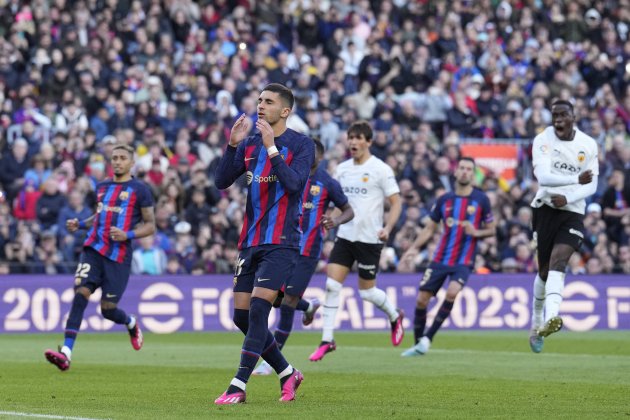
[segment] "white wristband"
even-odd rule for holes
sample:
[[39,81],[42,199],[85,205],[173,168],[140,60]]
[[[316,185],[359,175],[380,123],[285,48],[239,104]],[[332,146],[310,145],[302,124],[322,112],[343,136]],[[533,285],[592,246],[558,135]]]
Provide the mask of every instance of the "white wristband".
[[279,152],[276,146],[274,145],[267,148],[267,152],[270,157],[272,154],[279,153]]

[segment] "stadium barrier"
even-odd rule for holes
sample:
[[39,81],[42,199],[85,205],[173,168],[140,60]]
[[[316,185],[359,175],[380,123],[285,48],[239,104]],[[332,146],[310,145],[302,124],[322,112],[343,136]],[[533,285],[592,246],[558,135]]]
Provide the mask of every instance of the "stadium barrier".
[[[232,276],[225,275],[205,276],[186,276],[132,276],[120,306],[130,313],[138,314],[145,331],[157,333],[171,333],[183,331],[236,331],[232,321]],[[472,275],[459,297],[444,327],[448,329],[470,329],[491,330],[528,329],[530,323],[532,274],[494,274],[490,275]],[[23,276],[6,276],[0,279],[0,305],[1,333],[62,332],[73,298],[73,276]],[[561,311],[567,330],[586,331],[595,329],[630,330],[630,282],[627,276],[617,275],[596,276],[567,276]],[[356,276],[348,279],[341,293],[342,300],[336,319],[341,330],[386,330],[390,326],[385,316],[370,303],[359,299]],[[408,317],[405,321],[407,329],[411,327],[420,274],[380,274],[378,280],[379,286],[384,289],[395,305],[405,310]],[[100,289],[90,299],[91,303],[87,308],[81,330],[93,332],[117,329],[112,322],[101,318],[99,305],[100,295]],[[325,275],[315,275],[304,297],[323,300],[325,292]],[[303,327],[296,312],[295,330],[318,330],[322,328],[321,312],[309,327]],[[430,322],[439,307],[433,298],[428,317]],[[274,325],[279,315],[276,310],[271,312],[270,325]],[[444,294],[443,288],[438,295],[438,303],[442,301]]]

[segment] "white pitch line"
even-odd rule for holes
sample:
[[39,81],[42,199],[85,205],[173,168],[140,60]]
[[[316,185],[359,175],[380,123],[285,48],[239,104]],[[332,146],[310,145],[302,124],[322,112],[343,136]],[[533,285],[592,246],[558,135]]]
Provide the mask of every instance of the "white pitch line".
[[0,411],[0,416],[28,417],[50,419],[54,419],[77,420],[101,420],[99,419],[80,417],[63,416],[55,415],[50,415],[31,413],[18,412],[4,411]]

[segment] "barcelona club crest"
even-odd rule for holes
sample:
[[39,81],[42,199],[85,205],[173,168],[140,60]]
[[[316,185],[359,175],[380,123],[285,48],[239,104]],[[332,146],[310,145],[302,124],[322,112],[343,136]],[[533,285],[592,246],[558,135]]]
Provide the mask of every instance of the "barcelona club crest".
[[312,185],[310,188],[310,194],[313,196],[318,196],[321,192],[321,187],[318,185]]
[[577,158],[579,163],[583,163],[585,160],[586,156],[584,151],[580,151],[578,154]]
[[476,209],[476,207],[472,205],[468,206],[467,207],[467,212],[469,215],[473,215],[475,213]]
[[126,201],[129,197],[129,193],[128,191],[124,191],[120,193],[119,198],[124,201],[125,199]]

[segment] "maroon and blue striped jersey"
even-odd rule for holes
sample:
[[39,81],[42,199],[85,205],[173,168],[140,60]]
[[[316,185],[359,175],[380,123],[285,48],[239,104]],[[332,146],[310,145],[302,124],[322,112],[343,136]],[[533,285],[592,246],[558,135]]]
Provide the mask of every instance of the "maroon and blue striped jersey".
[[443,220],[443,231],[433,257],[433,261],[450,266],[457,265],[473,266],[475,261],[478,239],[466,234],[464,227],[464,222],[469,222],[477,229],[481,229],[483,224],[487,224],[493,222],[493,215],[488,197],[480,190],[475,187],[469,196],[459,196],[452,192],[442,195],[436,202],[429,216],[436,224]]
[[141,208],[153,207],[153,197],[147,185],[140,181],[133,179],[120,183],[109,180],[101,182],[96,186],[97,202],[97,207],[92,226],[88,231],[84,246],[92,248],[105,257],[113,261],[130,264],[132,251],[131,240],[120,242],[111,240],[110,230],[113,225],[126,232],[132,230],[142,219]]
[[267,244],[272,244],[299,247],[301,238],[300,221],[302,210],[302,193],[309,176],[311,166],[314,160],[314,142],[309,137],[287,128],[283,134],[275,138],[275,144],[280,154],[270,159],[259,132],[243,140],[236,148],[228,145],[215,172],[215,184],[220,189],[227,189],[242,173],[246,174],[248,192],[243,226],[237,248],[242,249]]
[[303,212],[301,221],[302,237],[300,245],[301,251],[301,255],[306,256],[319,258],[322,249],[323,235],[324,228],[321,224],[322,217],[328,208],[331,202],[338,208],[343,207],[348,201],[348,197],[344,194],[339,182],[335,180],[322,168],[318,168],[314,174],[309,178],[305,187],[303,195]]

